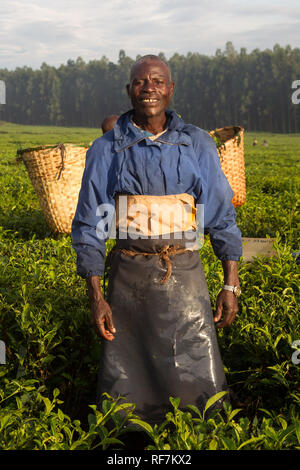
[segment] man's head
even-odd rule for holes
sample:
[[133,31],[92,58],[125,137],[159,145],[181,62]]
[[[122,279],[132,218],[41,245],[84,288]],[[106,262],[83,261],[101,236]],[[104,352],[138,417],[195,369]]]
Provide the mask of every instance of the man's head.
[[132,66],[130,77],[130,82],[127,86],[127,91],[132,103],[132,105],[137,114],[147,117],[152,117],[164,114],[165,110],[168,106],[174,90],[174,84],[171,79],[171,75],[169,67],[164,61],[157,56],[153,55],[146,55],[141,58]]
[[117,115],[110,115],[105,118],[102,123],[101,126],[103,133],[104,134],[109,131],[113,128],[119,116]]

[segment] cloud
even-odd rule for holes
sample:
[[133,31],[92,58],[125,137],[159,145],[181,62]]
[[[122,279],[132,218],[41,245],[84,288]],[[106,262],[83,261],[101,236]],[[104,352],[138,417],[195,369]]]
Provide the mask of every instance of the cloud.
[[249,2],[238,0],[190,0],[186,2],[179,0],[153,0],[148,6],[137,0],[122,1],[118,0],[50,0],[46,2],[42,0],[1,0],[0,32],[0,68],[13,68],[26,65],[38,69],[43,62],[56,66],[80,55],[86,61],[106,55],[111,61],[117,61],[119,49],[124,49],[128,55],[134,58],[139,54],[164,52],[168,58],[175,53],[185,54],[190,51],[205,54],[214,54],[217,48],[224,49],[226,41],[232,41],[236,49],[244,47],[248,50],[272,48],[275,43],[283,45],[289,44],[293,47],[299,46],[300,15],[300,6],[298,1],[292,0],[281,1],[277,0],[253,0]]

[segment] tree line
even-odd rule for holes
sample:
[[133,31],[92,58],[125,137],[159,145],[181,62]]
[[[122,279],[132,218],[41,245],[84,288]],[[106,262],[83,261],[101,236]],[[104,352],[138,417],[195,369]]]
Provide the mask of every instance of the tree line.
[[[184,55],[176,53],[167,61],[163,53],[158,54],[169,63],[175,85],[175,90],[171,105],[185,120],[205,129],[212,129],[229,125],[241,125],[250,131],[293,132],[300,132],[300,106],[292,102],[292,83],[296,80],[300,80],[300,49],[276,45],[271,49],[262,50],[256,49],[249,53],[244,47],[237,52],[232,43],[228,42],[224,50],[218,49],[213,57],[192,52]],[[121,114],[131,107],[125,88],[131,67],[135,60],[127,56],[124,50],[120,50],[118,62],[114,63],[104,56],[99,60],[92,60],[87,63],[80,57],[75,61],[70,60],[58,67],[50,66],[45,63],[37,70],[27,67],[18,68],[14,70],[0,69],[0,79],[6,82],[6,105],[0,105],[0,120],[23,124],[96,127],[100,127],[102,121],[108,114]]]

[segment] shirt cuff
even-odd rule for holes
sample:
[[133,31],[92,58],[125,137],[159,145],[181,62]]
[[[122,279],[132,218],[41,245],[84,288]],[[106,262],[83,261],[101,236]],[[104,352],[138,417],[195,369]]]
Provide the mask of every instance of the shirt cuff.
[[84,279],[85,279],[92,276],[99,276],[99,277],[103,276],[104,271],[85,272],[81,272],[78,268],[77,273],[78,275]]
[[219,258],[221,261],[239,261],[241,257],[242,256],[236,255],[223,255],[219,256]]

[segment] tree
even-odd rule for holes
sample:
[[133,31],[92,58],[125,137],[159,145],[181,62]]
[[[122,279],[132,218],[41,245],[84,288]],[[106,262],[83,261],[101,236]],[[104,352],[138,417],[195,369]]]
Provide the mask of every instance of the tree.
[[[175,88],[171,106],[187,121],[207,130],[232,124],[244,126],[248,130],[264,130],[276,132],[300,132],[300,107],[291,102],[292,82],[300,78],[300,49],[276,44],[273,48],[262,51],[256,49],[249,53],[243,47],[238,53],[230,40],[226,45],[224,51],[217,49],[213,57],[190,52],[185,55],[175,54],[167,61],[163,52],[158,53],[160,57],[169,63]],[[6,92],[7,104],[1,108],[1,119],[23,124],[51,124],[58,125],[100,127],[100,123],[108,114],[121,114],[131,107],[125,87],[129,79],[130,70],[134,60],[127,56],[124,50],[120,50],[117,63],[113,63],[106,57],[86,63],[81,57],[71,60],[57,68],[44,64],[37,71],[27,67],[17,68],[13,71],[0,70],[0,80],[6,81]]]

